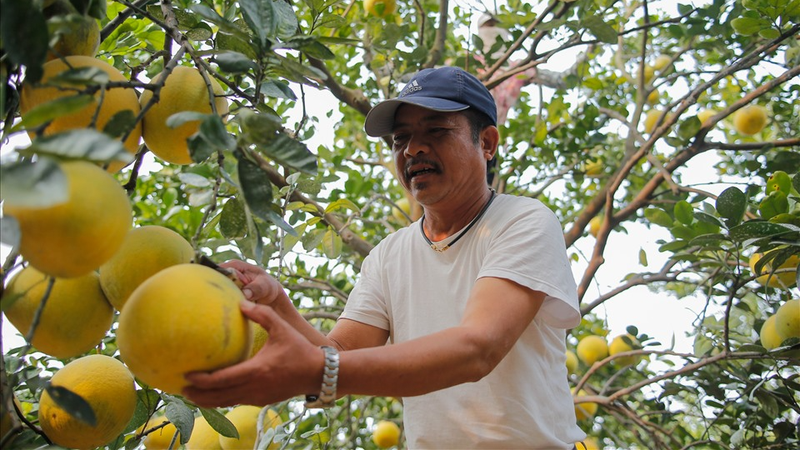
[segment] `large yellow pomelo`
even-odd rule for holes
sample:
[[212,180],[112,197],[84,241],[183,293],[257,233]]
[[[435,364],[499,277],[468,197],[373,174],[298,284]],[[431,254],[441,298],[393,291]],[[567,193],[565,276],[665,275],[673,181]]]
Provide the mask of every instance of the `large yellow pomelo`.
[[215,430],[211,426],[202,415],[200,415],[195,417],[194,425],[191,436],[186,445],[186,450],[221,450],[222,448],[219,440],[220,434]]
[[380,448],[390,448],[398,445],[401,432],[400,428],[394,421],[383,420],[378,422],[372,436],[373,442]]
[[780,346],[783,340],[776,330],[775,325],[776,319],[775,315],[770,315],[763,324],[759,334],[762,346],[768,350],[771,350]]
[[120,249],[104,264],[100,268],[100,280],[101,286],[109,301],[117,310],[121,310],[131,293],[143,282],[148,278],[161,270],[174,265],[191,262],[194,256],[194,251],[190,243],[180,235],[174,231],[161,226],[153,225],[130,229]]
[[784,340],[795,337],[800,338],[800,299],[793,299],[787,301],[779,307],[774,316],[775,318],[775,330],[782,340]]
[[395,12],[396,8],[396,0],[364,0],[364,8],[367,13],[375,17],[384,18],[388,17]]
[[250,320],[251,333],[252,339],[250,348],[249,359],[256,355],[267,342],[269,335],[267,331],[259,324]]
[[749,105],[735,112],[733,118],[733,123],[737,132],[744,135],[752,135],[761,131],[765,126],[768,120],[767,110],[763,106],[757,105]]
[[[20,97],[20,113],[23,118],[34,107],[65,97],[78,95],[84,86],[61,83],[48,84],[51,78],[71,68],[95,67],[108,74],[110,82],[124,82],[128,81],[120,71],[104,61],[88,56],[75,55],[49,61],[43,65],[44,74],[38,85],[24,85]],[[135,90],[131,87],[115,87],[106,90],[102,96],[102,105],[100,102],[101,96],[99,92],[94,92],[94,101],[80,110],[54,119],[46,128],[44,134],[48,135],[69,130],[88,128],[93,122],[97,130],[102,131],[106,125],[116,114],[128,110],[136,117],[141,110]],[[137,152],[142,131],[141,122],[137,123],[124,142],[125,149],[133,155]],[[110,164],[108,171],[117,172],[124,164],[120,162]]]
[[576,348],[576,352],[579,359],[588,366],[592,365],[596,362],[608,357],[608,345],[604,337],[593,335],[589,335],[580,340]]
[[149,278],[132,293],[119,316],[119,325],[116,336],[121,356],[132,372],[146,384],[172,394],[180,394],[183,387],[187,385],[184,376],[189,372],[215,370],[240,362],[249,355],[251,338],[248,320],[240,311],[239,303],[245,299],[238,287],[224,275],[210,268],[197,264],[179,264],[162,270]]
[[761,268],[761,272],[756,273],[756,264],[764,255],[760,253],[754,253],[749,260],[749,266],[753,274],[757,276],[756,281],[763,286],[767,286],[775,288],[788,288],[792,286],[796,283],[796,274],[797,270],[800,265],[800,258],[796,254],[790,257],[777,269],[773,272],[772,266],[771,262],[766,264]]
[[60,164],[68,183],[68,198],[66,202],[43,208],[32,208],[13,204],[7,200],[4,206],[4,213],[17,219],[21,233],[20,253],[30,264],[46,274],[64,278],[81,276],[97,269],[110,258],[121,246],[131,226],[132,211],[129,199],[124,189],[113,177],[94,164],[83,161],[73,161]]
[[[113,319],[113,309],[101,291],[97,273],[91,272],[84,276],[66,279],[56,278],[33,336],[31,344],[39,351],[58,358],[65,359],[84,354],[99,344],[111,327]],[[4,311],[10,322],[23,334],[27,335],[47,288],[49,277],[29,266],[16,274],[10,282],[3,297]]]
[[[626,340],[630,341],[633,345],[638,347],[639,344],[635,336],[628,334],[616,336],[608,346],[609,355],[613,355],[624,352],[633,350],[634,348]],[[624,366],[635,364],[640,359],[639,356],[634,355],[632,356],[627,356],[613,359],[612,362],[617,365]]]
[[[186,139],[199,131],[199,121],[187,122],[176,128],[171,128],[165,123],[171,115],[181,112],[190,111],[208,114],[212,112],[206,83],[201,73],[195,68],[177,65],[169,75],[159,94],[159,100],[146,111],[143,120],[143,138],[149,149],[157,156],[167,162],[184,165],[192,163]],[[209,77],[215,96],[216,113],[224,117],[228,112],[228,103],[218,82]],[[145,107],[153,97],[153,91],[145,90],[140,99],[141,106]],[[161,82],[163,73],[155,77],[152,82],[156,84]]]
[[166,450],[170,448],[170,444],[175,440],[175,445],[171,448],[176,449],[180,447],[180,433],[175,436],[177,429],[174,424],[168,422],[165,426],[160,426],[169,420],[164,416],[160,416],[152,419],[139,429],[139,433],[146,431],[152,430],[147,434],[142,442],[146,450]]
[[43,11],[48,21],[48,29],[51,34],[51,42],[56,39],[47,55],[48,60],[60,57],[75,55],[81,55],[93,57],[97,54],[100,44],[100,28],[97,20],[90,16],[78,13],[68,0],[60,0],[45,7]]
[[566,350],[566,365],[568,374],[573,374],[577,373],[579,362],[576,354],[570,350]]
[[[239,439],[226,437],[221,435],[218,440],[223,450],[246,450],[253,449],[256,443],[257,431],[258,417],[262,408],[250,405],[239,405],[230,410],[225,416],[229,420],[233,423],[239,434]],[[278,414],[269,408],[264,417],[263,426],[263,430],[274,428],[281,424],[282,422]],[[281,446],[277,443],[271,443],[267,449],[274,450]]]
[[[593,418],[597,411],[598,407],[597,403],[591,402],[582,402],[578,403],[575,403],[574,407],[577,420],[580,421]],[[577,395],[574,394],[574,387],[572,390],[574,397],[583,397],[588,395],[583,389],[579,390]]]
[[53,400],[46,391],[42,394],[39,406],[39,419],[41,428],[50,440],[63,447],[83,449],[89,449],[104,445],[114,439],[126,428],[134,413],[137,401],[133,376],[121,362],[109,356],[94,354],[74,360],[56,372],[51,381],[51,385],[63,387],[80,396],[92,407],[96,420],[96,426],[91,426],[77,419],[56,405]]

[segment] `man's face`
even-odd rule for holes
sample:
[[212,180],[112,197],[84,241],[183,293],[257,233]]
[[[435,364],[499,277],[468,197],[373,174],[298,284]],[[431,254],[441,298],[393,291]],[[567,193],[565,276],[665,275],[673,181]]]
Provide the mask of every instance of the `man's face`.
[[491,158],[492,149],[487,157],[487,150],[473,142],[468,118],[459,112],[437,112],[413,105],[407,104],[399,107],[395,116],[395,127],[393,133],[393,156],[401,183],[421,204],[429,206],[442,201],[457,202],[461,195],[467,198],[474,197],[476,190],[486,189],[485,174],[487,160]]

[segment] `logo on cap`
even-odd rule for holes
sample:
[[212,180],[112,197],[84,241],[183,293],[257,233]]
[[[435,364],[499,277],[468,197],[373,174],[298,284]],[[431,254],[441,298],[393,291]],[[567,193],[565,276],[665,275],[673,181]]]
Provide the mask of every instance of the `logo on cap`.
[[403,97],[411,94],[411,93],[419,91],[423,89],[418,83],[416,79],[414,79],[406,86],[404,88],[400,94],[399,93],[398,97]]

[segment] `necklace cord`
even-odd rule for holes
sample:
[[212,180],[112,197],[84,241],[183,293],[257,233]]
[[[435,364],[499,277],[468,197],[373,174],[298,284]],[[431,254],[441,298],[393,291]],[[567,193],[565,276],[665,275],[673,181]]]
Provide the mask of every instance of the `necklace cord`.
[[459,240],[479,221],[492,203],[495,197],[495,190],[491,188],[491,195],[489,200],[478,214],[466,227],[463,231],[456,236],[451,242],[440,249],[429,239],[425,233],[424,226],[424,222],[425,216],[423,215],[420,221],[420,230],[424,239],[432,249],[440,253],[445,251],[455,244]]

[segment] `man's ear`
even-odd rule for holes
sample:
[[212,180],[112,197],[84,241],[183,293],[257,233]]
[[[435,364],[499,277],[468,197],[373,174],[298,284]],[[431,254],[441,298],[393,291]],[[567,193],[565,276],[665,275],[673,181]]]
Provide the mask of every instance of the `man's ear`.
[[481,131],[480,140],[481,148],[487,161],[492,159],[495,156],[499,142],[499,132],[496,126],[487,126]]

